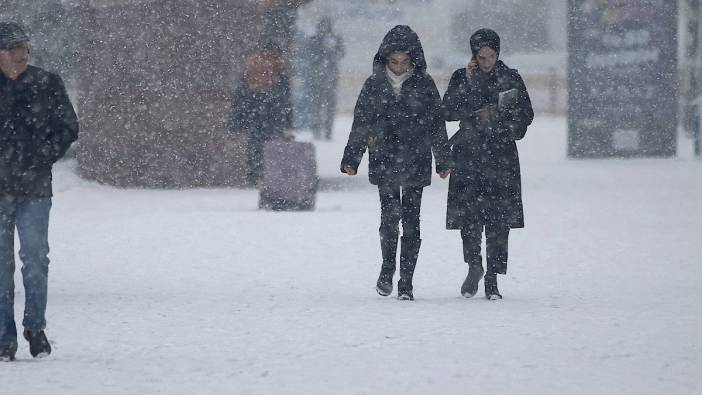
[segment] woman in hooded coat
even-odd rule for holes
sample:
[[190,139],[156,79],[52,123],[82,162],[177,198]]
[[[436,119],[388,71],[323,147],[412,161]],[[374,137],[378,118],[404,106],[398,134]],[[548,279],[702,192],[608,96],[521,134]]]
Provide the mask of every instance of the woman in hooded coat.
[[433,80],[427,72],[423,49],[417,35],[409,26],[399,25],[390,30],[384,38],[373,60],[373,73],[366,81],[357,100],[352,127],[341,164],[341,171],[349,175],[355,175],[366,148],[369,153],[369,178],[371,183],[378,186],[381,210],[380,239],[383,259],[376,289],[381,296],[392,294],[399,231],[398,224],[402,220],[402,228],[398,298],[413,300],[412,280],[421,242],[419,221],[422,191],[431,181],[432,151],[436,162],[436,171],[444,179],[450,174],[450,151],[441,106],[440,96]]
[[[470,46],[473,56],[468,66],[455,71],[443,99],[447,121],[460,121],[460,129],[451,139],[454,167],[450,178],[447,208],[447,229],[460,229],[463,243],[464,260],[469,266],[469,273],[461,288],[462,296],[471,297],[477,293],[478,283],[484,274],[485,297],[489,299],[502,299],[497,287],[496,274],[506,274],[507,260],[507,243],[510,228],[523,228],[524,224],[519,158],[515,141],[523,138],[534,116],[527,90],[519,74],[499,60],[500,37],[491,29],[480,29],[470,37]],[[487,273],[482,268],[481,243],[483,227],[486,235]]]

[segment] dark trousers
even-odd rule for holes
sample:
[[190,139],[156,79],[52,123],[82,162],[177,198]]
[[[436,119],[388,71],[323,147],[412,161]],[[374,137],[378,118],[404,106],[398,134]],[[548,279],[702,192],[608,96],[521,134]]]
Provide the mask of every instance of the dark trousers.
[[487,274],[506,274],[508,255],[508,238],[510,229],[509,226],[499,225],[469,225],[461,228],[461,236],[463,243],[464,261],[469,264],[478,264],[482,265],[481,244],[483,228],[485,229],[486,243],[486,252]]
[[247,169],[246,180],[247,186],[254,186],[263,178],[264,164],[264,140],[257,137],[250,137],[247,142]]
[[381,238],[397,240],[399,231],[398,225],[401,220],[403,232],[402,237],[408,239],[420,239],[420,212],[423,187],[402,187],[398,185],[379,185],[379,191],[381,210],[381,224],[379,229]]

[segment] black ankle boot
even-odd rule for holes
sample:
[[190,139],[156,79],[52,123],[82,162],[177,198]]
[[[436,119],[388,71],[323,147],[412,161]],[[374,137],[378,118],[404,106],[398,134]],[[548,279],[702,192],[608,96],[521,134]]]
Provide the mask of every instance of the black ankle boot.
[[479,262],[471,262],[469,265],[469,271],[467,276],[461,287],[461,293],[464,297],[469,298],[473,297],[477,293],[478,289],[479,282],[482,277],[484,273],[482,263],[478,261]]
[[29,342],[30,348],[30,353],[33,357],[38,358],[42,358],[47,356],[51,354],[51,347],[45,334],[43,330],[33,331],[25,330],[23,333],[24,338]]
[[421,239],[415,238],[413,239],[402,237],[401,242],[400,267],[400,279],[398,283],[398,298],[402,300],[414,300],[412,280],[417,261],[419,249],[421,244]]
[[392,265],[387,265],[386,265],[385,261],[381,267],[381,271],[376,284],[376,290],[380,296],[387,296],[391,294],[393,289],[393,285],[392,280],[395,270],[395,265],[393,261]]
[[485,291],[485,295],[486,299],[491,300],[495,300],[502,299],[502,295],[499,292],[497,285],[497,277],[496,273],[489,273],[485,275],[484,281]]

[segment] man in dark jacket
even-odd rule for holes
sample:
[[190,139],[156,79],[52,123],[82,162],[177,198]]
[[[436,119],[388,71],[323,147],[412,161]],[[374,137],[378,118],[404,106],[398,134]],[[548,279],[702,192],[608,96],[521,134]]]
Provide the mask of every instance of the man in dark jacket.
[[309,40],[307,48],[308,61],[310,66],[309,84],[310,106],[313,114],[312,121],[312,129],[316,138],[322,138],[322,131],[326,140],[331,139],[332,130],[336,105],[338,70],[338,64],[345,52],[342,38],[333,32],[331,18],[325,17],[320,20],[316,32]]
[[287,131],[292,127],[292,111],[290,87],[290,82],[287,73],[286,60],[281,49],[273,44],[266,44],[249,54],[245,62],[243,74],[233,94],[230,114],[226,123],[231,133],[244,133],[247,138],[247,185],[253,187],[260,184],[264,172],[264,143],[274,138],[287,136]]
[[26,298],[23,323],[24,329],[23,335],[29,341],[31,354],[36,358],[50,355],[51,348],[44,331],[46,325],[45,314],[47,300],[48,260],[48,227],[52,193],[52,165],[63,156],[71,143],[77,139],[79,124],[60,77],[28,64],[29,55],[28,38],[20,26],[14,23],[0,23],[0,146],[0,360],[13,360],[17,349],[17,334],[14,316],[14,232],[16,227],[20,243],[20,257],[23,263],[22,272]]
[[381,224],[379,229],[383,261],[376,288],[379,295],[386,296],[392,292],[392,278],[395,272],[397,243],[399,234],[398,225],[401,219],[403,228],[400,257],[400,279],[398,283],[398,298],[413,300],[412,279],[421,242],[419,221],[422,191],[431,181],[432,151],[436,161],[436,170],[443,179],[449,175],[451,165],[445,125],[441,111],[440,97],[434,82],[427,72],[423,50],[417,34],[407,26],[396,26],[386,34],[373,61],[373,73],[366,81],[356,103],[352,128],[341,164],[341,171],[349,175],[355,175],[365,150],[369,151],[369,177],[371,183],[378,186],[381,206]]
[[500,37],[491,29],[480,29],[470,37],[470,46],[473,56],[467,67],[454,71],[443,100],[447,121],[460,121],[459,131],[451,138],[454,166],[450,179],[447,209],[447,229],[461,229],[464,259],[469,266],[469,273],[460,291],[465,298],[474,296],[483,273],[481,250],[482,231],[485,227],[487,249],[487,271],[485,275],[485,294],[488,299],[502,299],[497,287],[496,274],[506,274],[508,237],[510,228],[520,228],[524,226],[519,159],[515,141],[524,137],[527,127],[533,121],[533,112],[526,88],[518,72],[498,60],[500,49]]

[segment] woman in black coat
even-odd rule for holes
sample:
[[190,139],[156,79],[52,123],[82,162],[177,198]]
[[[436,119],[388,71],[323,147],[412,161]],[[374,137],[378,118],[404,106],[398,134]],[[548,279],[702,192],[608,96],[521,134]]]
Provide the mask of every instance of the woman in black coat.
[[376,288],[379,295],[386,296],[392,293],[400,219],[403,227],[400,257],[400,279],[398,283],[398,298],[413,300],[412,279],[421,242],[419,221],[422,191],[431,181],[432,151],[436,161],[436,170],[443,179],[450,173],[450,154],[444,120],[442,116],[440,96],[433,80],[426,71],[426,64],[421,44],[417,35],[409,26],[395,26],[386,34],[373,61],[373,73],[366,81],[356,103],[352,128],[341,164],[341,171],[349,175],[355,175],[365,150],[369,151],[369,178],[371,183],[378,186],[381,206],[381,224],[379,229],[383,261]]
[[292,111],[290,85],[285,60],[282,52],[276,45],[265,45],[248,56],[244,66],[243,77],[240,81],[233,95],[229,119],[227,125],[231,133],[245,133],[247,140],[247,174],[246,178],[248,186],[256,186],[263,175],[263,147],[266,141],[283,136],[286,130],[292,127]]
[[[485,273],[485,294],[487,299],[502,299],[497,287],[496,274],[506,274],[508,251],[508,237],[510,228],[520,228],[524,227],[519,158],[515,141],[524,137],[527,127],[533,121],[533,112],[526,88],[518,72],[499,61],[500,37],[491,29],[480,29],[471,36],[470,45],[473,56],[468,66],[455,71],[443,99],[447,121],[460,121],[460,130],[451,138],[454,166],[450,179],[447,209],[447,229],[461,229],[464,259],[469,266],[469,273],[461,288],[462,296],[471,297],[477,293],[478,283]],[[481,240],[484,227],[486,236],[487,273],[482,270]]]

